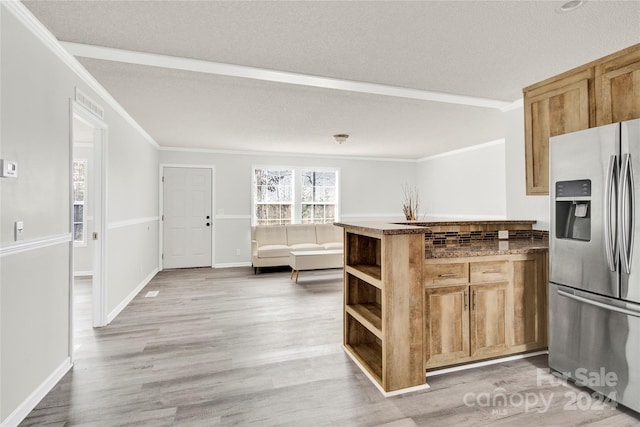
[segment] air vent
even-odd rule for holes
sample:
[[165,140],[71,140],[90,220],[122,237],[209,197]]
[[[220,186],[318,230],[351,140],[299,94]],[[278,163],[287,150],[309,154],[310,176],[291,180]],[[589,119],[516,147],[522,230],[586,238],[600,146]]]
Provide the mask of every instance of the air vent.
[[93,114],[101,119],[104,119],[104,109],[101,107],[90,98],[86,94],[76,87],[75,90],[75,100]]

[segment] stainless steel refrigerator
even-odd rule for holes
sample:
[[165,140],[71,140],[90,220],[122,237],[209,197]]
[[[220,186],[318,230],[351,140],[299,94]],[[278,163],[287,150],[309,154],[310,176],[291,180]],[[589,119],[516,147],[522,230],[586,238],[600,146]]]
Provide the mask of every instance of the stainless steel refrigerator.
[[550,164],[549,325],[549,365],[552,370],[640,412],[640,248],[634,248],[635,243],[640,244],[640,120],[633,120],[550,138]]

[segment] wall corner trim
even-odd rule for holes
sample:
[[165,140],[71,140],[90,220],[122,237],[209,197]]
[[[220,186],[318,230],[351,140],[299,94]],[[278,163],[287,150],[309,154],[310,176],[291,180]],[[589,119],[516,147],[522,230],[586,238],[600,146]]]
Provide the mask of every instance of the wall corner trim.
[[75,73],[79,77],[124,119],[135,129],[140,133],[147,142],[157,149],[161,147],[106,90],[80,63],[74,56],[69,53],[48,29],[18,0],[0,1],[0,4],[10,12],[57,57]]
[[147,277],[143,279],[137,287],[126,297],[118,304],[118,306],[108,314],[107,324],[111,323],[122,311],[137,295],[153,278],[160,270],[157,266]]
[[67,357],[22,403],[4,420],[0,423],[0,427],[14,427],[19,425],[37,405],[53,388],[73,366],[69,357]]

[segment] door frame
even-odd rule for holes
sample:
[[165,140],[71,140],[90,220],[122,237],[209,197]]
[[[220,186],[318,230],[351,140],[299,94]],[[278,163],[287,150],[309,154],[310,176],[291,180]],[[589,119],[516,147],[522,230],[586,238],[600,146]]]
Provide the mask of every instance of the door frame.
[[211,268],[215,268],[215,237],[216,233],[215,196],[216,180],[215,165],[180,164],[166,163],[161,163],[159,166],[159,214],[160,218],[159,237],[158,263],[160,270],[164,269],[163,259],[164,245],[164,221],[163,217],[164,213],[164,184],[162,179],[164,175],[164,169],[167,168],[209,169],[211,172],[211,243]]
[[[107,196],[107,166],[108,124],[93,114],[75,100],[71,99],[70,104],[69,124],[70,146],[70,166],[74,162],[74,128],[73,123],[74,117],[84,122],[94,129],[92,184],[91,188],[94,207],[93,211],[94,231],[98,233],[98,239],[94,241],[92,259],[93,263],[92,286],[92,327],[101,327],[107,325],[106,300],[107,274],[107,258],[107,236],[106,232],[107,216],[106,204]],[[70,271],[69,296],[69,354],[72,361],[74,352],[74,330],[73,326],[74,318],[73,314],[74,300],[73,294],[74,276],[73,272],[74,264],[73,252],[74,244],[72,237],[70,245],[69,267]],[[70,230],[73,230],[73,203],[72,196],[73,180],[70,173],[69,179],[70,197]]]

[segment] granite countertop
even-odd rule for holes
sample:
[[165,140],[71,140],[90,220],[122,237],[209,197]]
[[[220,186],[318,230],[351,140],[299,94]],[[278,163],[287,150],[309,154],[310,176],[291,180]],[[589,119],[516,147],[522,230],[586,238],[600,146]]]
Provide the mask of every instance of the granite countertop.
[[502,224],[509,225],[531,225],[536,224],[537,220],[450,220],[433,218],[432,220],[408,221],[403,221],[397,222],[397,224],[414,225],[427,227],[434,226],[453,226],[458,225],[462,226],[467,225],[498,225]]
[[380,221],[362,221],[358,222],[346,223],[335,222],[334,225],[348,229],[379,235],[389,235],[412,234],[424,234],[429,230],[427,227],[408,224],[399,224]]
[[520,239],[518,240],[484,240],[472,241],[468,243],[457,243],[437,245],[427,244],[425,254],[426,258],[449,258],[499,255],[533,253],[534,252],[544,252],[548,250],[548,241],[539,239]]

